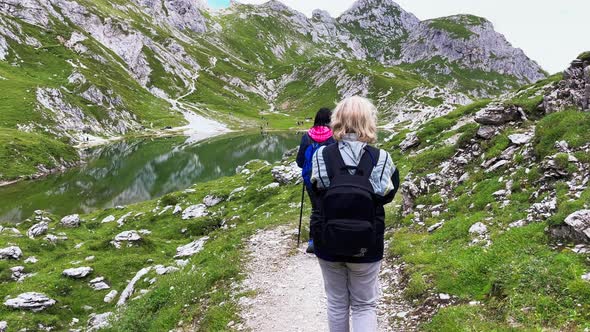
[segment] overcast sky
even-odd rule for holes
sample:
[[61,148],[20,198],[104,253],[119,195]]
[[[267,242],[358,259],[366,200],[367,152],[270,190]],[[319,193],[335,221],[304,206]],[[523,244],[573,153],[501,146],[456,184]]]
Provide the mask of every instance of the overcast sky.
[[[462,13],[472,14],[485,17],[493,23],[497,31],[505,35],[510,42],[516,47],[522,48],[528,56],[539,63],[543,68],[551,73],[561,71],[566,68],[571,60],[580,53],[590,49],[590,39],[586,36],[590,28],[590,0],[443,0],[396,0],[406,10],[413,13],[422,20],[432,18]],[[310,17],[313,9],[318,8],[325,9],[336,17],[352,5],[355,0],[281,0],[286,4]],[[227,5],[230,0],[208,0],[212,8]],[[263,3],[268,0],[237,0],[243,3]]]

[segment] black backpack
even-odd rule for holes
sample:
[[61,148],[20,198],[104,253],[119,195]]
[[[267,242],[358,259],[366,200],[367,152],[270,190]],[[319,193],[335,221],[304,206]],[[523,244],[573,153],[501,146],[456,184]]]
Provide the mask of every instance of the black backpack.
[[[377,248],[376,209],[377,205],[373,188],[369,180],[372,172],[376,164],[374,156],[379,156],[379,150],[367,145],[358,166],[346,166],[339,150],[338,143],[324,148],[323,154],[330,183],[329,187],[322,193],[321,200],[322,217],[321,238],[318,244],[322,252],[330,256],[363,257],[368,253],[374,252]],[[350,170],[356,171],[351,175]]]

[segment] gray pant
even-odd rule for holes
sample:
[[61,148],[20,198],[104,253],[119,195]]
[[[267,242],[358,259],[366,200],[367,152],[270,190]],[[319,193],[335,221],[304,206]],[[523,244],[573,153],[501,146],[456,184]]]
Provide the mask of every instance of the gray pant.
[[350,332],[349,314],[352,310],[352,326],[354,332],[373,332],[377,331],[377,317],[376,313],[377,303],[380,293],[378,278],[381,262],[371,263],[353,263],[331,262],[319,259],[319,263],[321,268],[328,302],[328,317],[330,332]]

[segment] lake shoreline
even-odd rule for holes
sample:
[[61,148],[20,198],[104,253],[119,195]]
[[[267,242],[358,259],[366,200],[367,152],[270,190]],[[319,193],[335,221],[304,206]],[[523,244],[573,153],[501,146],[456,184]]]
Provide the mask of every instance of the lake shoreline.
[[203,133],[203,136],[194,135],[185,130],[184,126],[162,131],[147,131],[125,136],[115,136],[107,138],[98,138],[73,146],[80,156],[80,160],[67,165],[59,165],[51,169],[20,177],[16,179],[4,180],[0,180],[0,188],[12,185],[25,181],[29,181],[41,179],[45,177],[63,172],[80,166],[84,164],[83,155],[82,151],[91,148],[95,148],[115,143],[126,139],[151,138],[181,137],[183,136],[188,138],[195,137],[194,143],[212,138],[235,132],[236,131],[225,128],[217,132],[213,132]]
[[197,183],[235,174],[236,168],[254,159],[273,161],[280,159],[286,152],[299,144],[299,137],[287,132],[280,132],[263,135],[254,130],[230,132],[224,135],[211,135],[196,142],[183,135],[152,135],[134,136],[100,147],[86,150],[82,152],[83,163],[80,167],[60,168],[50,170],[40,169],[46,177],[25,178],[8,183],[0,189],[0,220],[11,223],[21,221],[36,210],[43,210],[61,216],[92,211],[97,208],[104,208],[128,205],[163,196],[171,192],[184,190]]

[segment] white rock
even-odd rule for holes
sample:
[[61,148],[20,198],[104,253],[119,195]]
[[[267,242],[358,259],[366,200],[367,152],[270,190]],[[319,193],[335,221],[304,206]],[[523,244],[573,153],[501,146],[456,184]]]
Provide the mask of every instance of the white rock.
[[262,192],[263,191],[274,189],[280,187],[280,184],[278,182],[274,182],[272,183],[271,183],[261,188]]
[[68,239],[67,236],[50,234],[47,234],[44,238],[44,240],[49,242],[53,244],[55,244],[60,241],[64,241]]
[[0,321],[0,332],[6,332],[8,327],[8,325],[6,321]]
[[85,258],[85,261],[94,261],[95,257],[96,256],[89,256]]
[[72,214],[74,215],[69,215],[62,218],[60,222],[60,224],[66,227],[77,227],[80,225],[81,221],[80,216],[77,214]]
[[137,272],[133,279],[129,282],[125,289],[122,291],[118,301],[117,302],[117,306],[121,306],[125,304],[128,299],[130,298],[134,291],[134,287],[138,280],[139,280],[151,270],[151,267],[146,267]]
[[15,246],[12,246],[1,249],[0,250],[0,259],[12,259],[17,260],[21,258],[23,254],[21,249],[19,247]]
[[439,295],[439,299],[445,301],[447,301],[451,299],[450,295],[449,294],[441,293]]
[[80,267],[76,268],[72,268],[64,270],[62,273],[64,276],[76,279],[80,279],[85,277],[89,275],[93,270],[92,268],[88,267]]
[[118,294],[119,293],[115,290],[112,290],[105,296],[103,301],[106,303],[109,303],[113,301],[114,299]]
[[30,227],[27,232],[27,236],[32,239],[36,237],[44,234],[47,233],[48,229],[48,222],[40,222]]
[[480,222],[478,222],[470,227],[469,232],[470,233],[476,233],[480,235],[487,233],[487,226],[484,224]]
[[172,266],[166,267],[162,265],[157,265],[156,267],[155,265],[155,270],[158,275],[164,275],[166,274],[175,272],[180,270],[179,268]]
[[581,277],[583,280],[590,281],[590,273],[585,273],[587,274],[582,275],[582,277]]
[[188,244],[177,248],[177,252],[174,258],[182,258],[192,256],[197,253],[203,249],[205,243],[209,238],[210,237],[206,236],[199,239]]
[[15,298],[9,299],[4,302],[4,305],[15,309],[19,309],[30,310],[34,312],[41,311],[49,307],[55,305],[56,301],[48,297],[44,294],[35,292],[27,292],[19,295]]
[[431,233],[432,232],[433,232],[438,229],[444,225],[444,222],[439,222],[431,226],[426,230]]
[[35,256],[31,256],[26,259],[25,259],[24,263],[31,264],[37,263],[38,261],[38,260]]
[[492,195],[497,197],[506,196],[508,192],[507,190],[499,190],[495,192]]
[[134,242],[139,241],[142,239],[138,232],[134,230],[129,230],[131,231],[125,231],[120,233],[115,236],[114,241],[119,242],[125,241]]
[[87,327],[87,331],[90,332],[110,327],[110,319],[112,318],[113,314],[112,312],[105,312],[107,313],[99,314],[90,314]]
[[295,161],[286,166],[281,165],[273,167],[271,170],[274,179],[281,184],[288,184],[292,183],[296,184],[302,182],[301,174],[301,170]]
[[182,219],[185,220],[197,218],[202,217],[208,215],[207,208],[208,207],[204,204],[200,204],[196,205],[190,206],[185,209],[182,214]]
[[571,227],[572,231],[577,234],[581,237],[587,239],[585,240],[590,240],[590,210],[579,210],[569,215],[565,220],[565,224]]
[[121,216],[117,221],[117,223],[120,227],[124,225],[124,221],[125,222],[127,218],[131,216],[133,212],[129,212]]
[[103,290],[110,289],[110,287],[105,281],[104,283],[105,278],[103,277],[97,277],[89,282],[90,287],[97,291],[99,290]]
[[111,215],[110,215],[106,217],[100,222],[103,223],[107,223],[115,221],[115,216]]
[[533,136],[529,134],[512,134],[514,135],[509,135],[508,137],[512,144],[519,145],[523,145],[527,144],[531,142],[533,138]]
[[16,236],[20,236],[21,234],[21,232],[17,229],[13,227],[6,227],[0,226],[0,233],[10,233]]
[[178,259],[180,260],[175,260],[176,265],[180,267],[185,267],[187,264],[188,266],[189,260],[182,260]]
[[212,207],[218,204],[223,201],[223,198],[212,195],[208,195],[204,198],[202,203],[208,207]]
[[182,212],[182,208],[181,205],[176,205],[173,211],[173,215],[175,215],[181,212]]
[[514,222],[513,222],[509,224],[509,228],[517,228],[524,227],[526,225],[526,221],[524,220],[519,220]]

